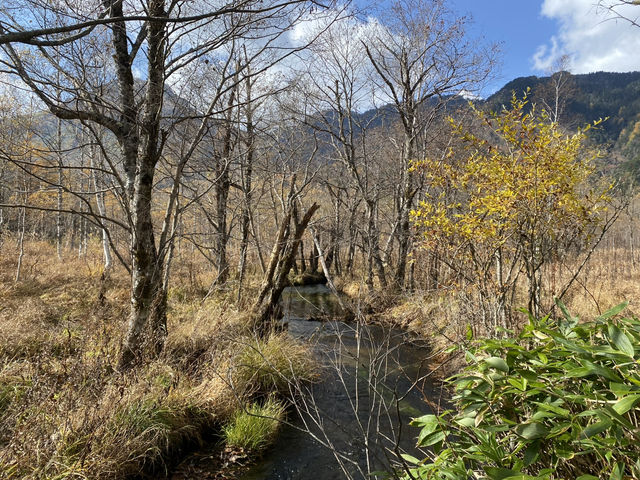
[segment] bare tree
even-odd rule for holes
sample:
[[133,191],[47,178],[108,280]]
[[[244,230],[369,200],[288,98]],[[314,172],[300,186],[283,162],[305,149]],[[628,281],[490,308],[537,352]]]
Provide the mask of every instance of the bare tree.
[[424,156],[430,126],[445,103],[447,95],[454,95],[465,89],[473,89],[473,85],[485,79],[490,72],[492,60],[492,50],[483,50],[466,38],[466,18],[453,15],[443,0],[394,0],[391,4],[382,24],[369,40],[363,43],[368,57],[375,70],[374,82],[382,100],[391,103],[401,122],[403,138],[398,168],[401,173],[393,231],[398,244],[398,258],[394,278],[395,285],[400,288],[404,286],[408,255],[411,248],[411,232],[409,214],[416,196],[421,187],[419,180],[411,171],[411,162]]
[[[166,332],[166,292],[163,287],[163,270],[171,239],[170,235],[178,188],[184,169],[208,127],[206,120],[214,112],[219,97],[229,91],[246,73],[226,70],[207,108],[191,112],[191,117],[203,120],[186,155],[177,162],[172,179],[173,185],[160,234],[157,240],[152,214],[154,179],[158,165],[163,161],[165,147],[177,124],[185,120],[167,116],[167,82],[180,76],[187,66],[207,64],[211,58],[219,58],[221,47],[240,37],[259,46],[250,58],[255,58],[275,45],[282,51],[282,35],[303,12],[307,2],[292,0],[280,2],[247,1],[224,4],[209,2],[190,3],[181,1],[147,0],[126,3],[120,0],[75,5],[64,3],[55,5],[48,2],[16,2],[0,12],[0,42],[3,54],[0,61],[6,72],[23,82],[39,100],[58,118],[79,121],[106,129],[119,146],[120,158],[113,163],[112,174],[120,180],[122,205],[131,238],[131,311],[127,334],[121,351],[120,368],[126,368],[139,358],[147,346],[152,353],[161,350]],[[105,74],[97,79],[92,73],[95,68]]]
[[624,20],[636,27],[640,27],[640,13],[637,8],[635,9],[632,7],[638,7],[639,5],[636,0],[600,0],[597,4],[598,10],[605,11],[612,15],[611,18]]
[[[376,176],[379,166],[373,162],[373,157],[368,150],[368,133],[370,126],[378,120],[378,115],[363,116],[358,112],[373,105],[371,84],[368,80],[370,67],[362,42],[366,37],[369,25],[359,24],[353,19],[347,19],[333,25],[312,48],[313,59],[309,63],[301,83],[305,96],[309,101],[302,113],[302,121],[315,130],[331,151],[326,155],[329,168],[327,187],[331,193],[340,191],[330,185],[336,183],[336,159],[352,182],[349,187],[355,191],[365,208],[364,246],[366,257],[367,284],[373,288],[373,274],[374,270],[381,286],[387,286],[387,278],[380,248],[380,235],[377,219],[382,184]],[[339,197],[332,193],[337,202]]]
[[[564,120],[564,115],[567,104],[576,93],[577,87],[574,79],[570,72],[570,57],[567,55],[563,55],[554,62],[548,73],[550,77],[548,81],[537,87],[534,93],[534,98],[539,99],[550,118],[554,122],[559,123]],[[568,127],[568,125],[563,126]]]

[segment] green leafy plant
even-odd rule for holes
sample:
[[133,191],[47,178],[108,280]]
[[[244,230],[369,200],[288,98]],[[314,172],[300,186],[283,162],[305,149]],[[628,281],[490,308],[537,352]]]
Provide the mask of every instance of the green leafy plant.
[[591,322],[580,323],[559,303],[563,316],[561,320],[530,318],[529,324],[514,338],[480,340],[467,354],[468,368],[448,381],[454,389],[454,409],[439,415],[426,415],[414,420],[412,424],[421,428],[417,444],[430,449],[428,458],[421,461],[408,458],[415,465],[405,478],[436,479],[541,479],[640,479],[640,350],[636,347],[640,342],[640,321],[636,318],[615,318],[627,305],[618,305]]

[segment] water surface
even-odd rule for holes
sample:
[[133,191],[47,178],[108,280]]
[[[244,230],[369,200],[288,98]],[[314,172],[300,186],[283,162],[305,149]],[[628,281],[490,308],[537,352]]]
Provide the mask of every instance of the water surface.
[[425,345],[412,340],[405,332],[377,326],[367,326],[354,322],[345,323],[337,320],[319,321],[314,319],[336,317],[343,313],[336,299],[325,285],[286,288],[282,298],[284,321],[293,336],[310,339],[314,344],[319,360],[326,368],[322,381],[300,392],[298,410],[289,416],[290,425],[282,427],[277,443],[266,452],[265,456],[240,478],[244,480],[326,480],[375,478],[366,474],[378,470],[389,471],[393,466],[400,467],[398,455],[402,450],[420,458],[425,455],[413,447],[418,430],[407,425],[411,418],[430,412],[427,400],[437,401],[439,393],[425,377],[429,352]]

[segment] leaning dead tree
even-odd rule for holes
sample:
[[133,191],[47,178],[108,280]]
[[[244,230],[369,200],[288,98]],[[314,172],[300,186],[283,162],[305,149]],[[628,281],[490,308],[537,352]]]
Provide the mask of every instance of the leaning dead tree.
[[279,300],[282,292],[288,283],[288,275],[292,268],[304,233],[307,228],[312,217],[320,206],[315,203],[307,210],[300,221],[294,221],[294,213],[296,199],[290,194],[287,210],[280,226],[258,297],[253,308],[256,330],[260,333],[264,333],[269,330],[271,321],[279,312]]

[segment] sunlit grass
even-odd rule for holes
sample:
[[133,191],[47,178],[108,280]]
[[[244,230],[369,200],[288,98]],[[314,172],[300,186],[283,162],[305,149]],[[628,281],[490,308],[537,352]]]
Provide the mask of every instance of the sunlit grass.
[[225,442],[229,447],[251,452],[257,452],[263,449],[271,443],[275,437],[280,423],[284,417],[285,409],[283,404],[270,398],[262,405],[255,403],[247,408],[236,412],[228,425],[224,427],[223,431]]
[[303,343],[292,338],[286,334],[273,333],[265,339],[259,338],[248,338],[240,343],[241,349],[235,360],[238,376],[262,392],[278,391],[284,394],[294,390],[297,383],[312,381],[317,378],[319,372],[313,353],[308,344]]
[[[215,293],[202,302],[208,280],[197,272],[206,272],[201,265],[176,265],[177,272],[193,270],[193,275],[179,276],[169,299],[169,334],[163,354],[153,361],[124,374],[115,369],[128,311],[130,281],[125,271],[117,268],[103,279],[98,249],[85,258],[69,255],[59,261],[52,246],[44,242],[28,242],[21,281],[14,283],[15,257],[0,255],[0,458],[0,478],[113,479],[165,474],[179,456],[221,433],[241,407],[252,402],[252,395],[259,392],[252,374],[247,368],[237,367],[251,336],[245,304],[238,308],[229,292]],[[273,375],[278,378],[289,373],[309,378],[313,363],[306,347],[283,337],[254,342],[260,350],[266,345],[265,365],[276,364],[281,372]],[[250,448],[272,438],[276,430],[272,421],[257,423],[256,439],[249,441]],[[282,412],[273,399],[265,404],[267,415],[278,419]],[[260,394],[276,391],[276,381],[260,381]],[[294,360],[304,353],[307,358],[291,365],[282,363],[289,352]],[[12,246],[4,243],[3,254]],[[253,358],[253,367],[263,370]]]

